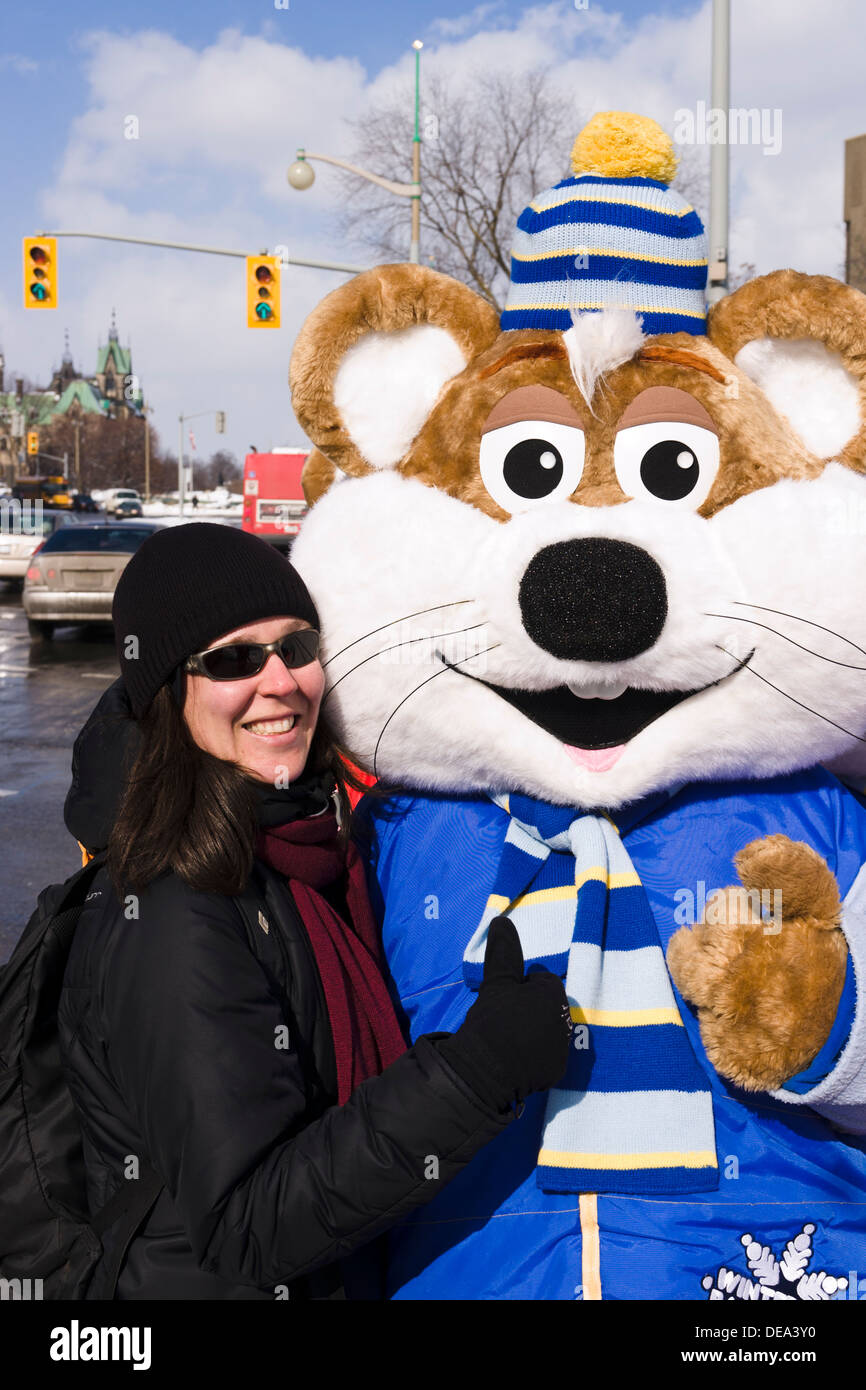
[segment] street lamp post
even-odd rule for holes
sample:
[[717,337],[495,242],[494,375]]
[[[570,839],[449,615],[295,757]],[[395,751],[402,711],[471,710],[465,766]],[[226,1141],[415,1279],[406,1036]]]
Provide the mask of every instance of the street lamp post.
[[415,52],[415,99],[412,159],[413,182],[408,184],[397,182],[372,173],[337,157],[308,151],[303,148],[297,150],[296,160],[286,172],[289,185],[302,192],[311,186],[315,178],[315,173],[308,161],[316,160],[337,166],[384,188],[393,194],[411,199],[411,217],[410,262],[418,263],[420,259],[420,200],[421,196],[420,163],[421,141],[419,123],[420,101],[420,51],[423,46],[422,40],[414,40],[413,45]]

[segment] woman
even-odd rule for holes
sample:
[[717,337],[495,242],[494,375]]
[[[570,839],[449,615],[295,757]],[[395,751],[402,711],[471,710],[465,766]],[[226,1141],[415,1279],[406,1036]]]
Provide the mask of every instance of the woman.
[[[115,810],[112,787],[120,769],[110,725],[80,741],[67,822],[91,850],[109,830],[107,860],[76,930],[60,1002],[59,1023],[65,1066],[82,1125],[89,1202],[94,1213],[149,1165],[165,1185],[122,1260],[110,1229],[91,1297],[205,1299],[344,1296],[345,1277],[360,1279],[363,1261],[340,1262],[427,1200],[512,1120],[515,1102],[558,1081],[567,1060],[566,997],[560,980],[544,972],[526,978],[512,924],[492,930],[485,984],[458,1032],[426,1036],[407,1049],[385,983],[359,859],[345,840],[345,794],[339,756],[319,716],[326,678],[318,658],[317,611],[298,573],[266,543],[232,528],[196,523],[157,532],[133,555],[118,584],[112,613],[124,686],[138,749]],[[334,790],[343,807],[342,832],[333,809]],[[113,1290],[112,1261],[121,1269]]]

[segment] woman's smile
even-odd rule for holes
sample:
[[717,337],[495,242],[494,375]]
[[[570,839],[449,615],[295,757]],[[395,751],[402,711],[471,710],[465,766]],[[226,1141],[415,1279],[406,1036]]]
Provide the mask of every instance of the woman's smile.
[[301,716],[293,712],[283,717],[245,722],[241,726],[244,731],[257,738],[262,738],[272,741],[279,739],[283,742],[291,742],[291,735],[296,737],[299,731],[298,726],[301,720]]

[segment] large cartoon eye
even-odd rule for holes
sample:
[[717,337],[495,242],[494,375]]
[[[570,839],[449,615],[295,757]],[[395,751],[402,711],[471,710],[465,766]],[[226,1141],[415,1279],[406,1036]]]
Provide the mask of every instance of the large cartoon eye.
[[585,447],[584,431],[575,427],[543,420],[522,420],[482,434],[480,453],[480,472],[485,485],[492,498],[507,511],[513,514],[569,497],[577,487],[583,470]]
[[622,489],[631,498],[649,498],[695,510],[706,499],[719,468],[719,438],[713,431],[686,422],[663,421],[640,424],[623,429],[616,435],[614,450],[615,470]]

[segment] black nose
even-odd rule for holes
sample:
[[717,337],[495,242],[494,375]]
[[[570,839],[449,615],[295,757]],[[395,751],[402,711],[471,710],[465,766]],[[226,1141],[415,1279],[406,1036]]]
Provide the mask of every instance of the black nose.
[[589,538],[564,541],[546,547],[535,555],[525,571],[519,587],[519,602],[525,630],[534,642],[553,655],[564,660],[611,662],[632,658],[651,647],[661,634],[667,615],[666,585],[660,565],[646,552],[634,544],[606,538]]

